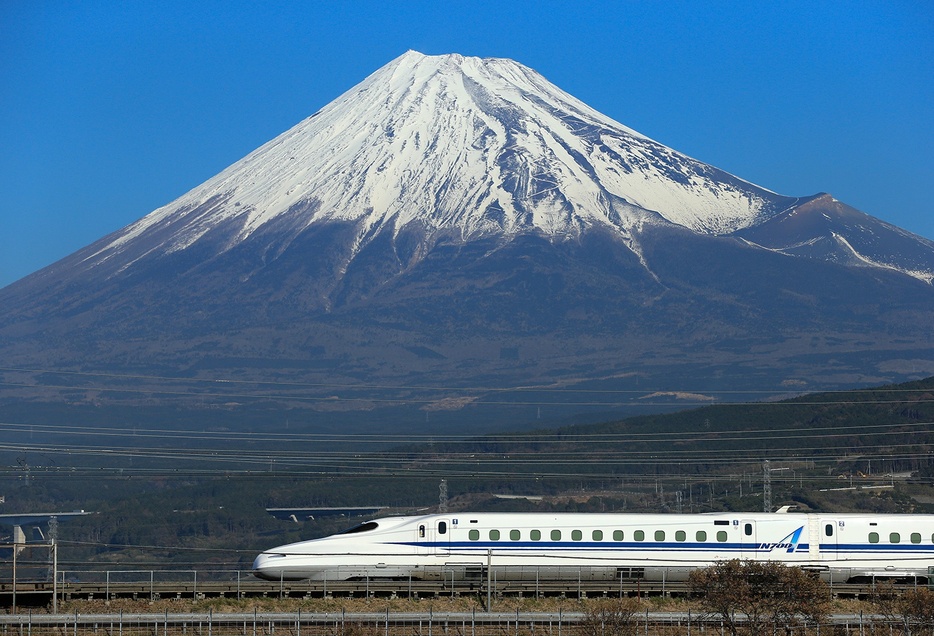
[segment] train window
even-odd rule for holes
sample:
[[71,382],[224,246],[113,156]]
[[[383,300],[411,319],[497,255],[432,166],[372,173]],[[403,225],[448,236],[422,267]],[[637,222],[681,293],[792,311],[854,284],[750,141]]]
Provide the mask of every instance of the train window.
[[635,541],[644,541],[645,535],[644,531],[640,530],[636,530],[634,533],[634,537]]
[[520,540],[521,536],[521,532],[517,529],[513,529],[511,530],[510,531],[510,540],[515,541],[516,541]]
[[665,539],[665,531],[660,530],[656,530],[654,534],[655,541],[664,541]]
[[917,544],[921,543],[921,537],[920,533],[912,533],[910,537],[911,543],[916,544]]
[[833,526],[834,525],[829,523],[825,525],[825,535],[828,537],[832,537],[834,533]]
[[744,535],[747,536],[752,536],[753,532],[753,528],[751,523],[745,523],[744,526]]
[[378,527],[378,523],[370,521],[372,522],[365,522],[350,528],[338,534],[352,534],[370,531],[374,530]]
[[868,537],[869,543],[879,543],[879,534],[876,532],[870,532]]
[[889,539],[891,543],[895,544],[900,542],[900,534],[896,532],[892,532],[894,533],[890,533]]
[[489,536],[490,540],[494,541],[498,541],[500,538],[500,531],[496,529],[493,529],[489,531]]
[[582,539],[582,532],[579,530],[572,530],[571,535],[572,540],[575,541],[581,541]]
[[541,540],[541,531],[536,529],[530,531],[530,539],[534,541],[538,541]]
[[616,541],[623,541],[624,537],[624,532],[621,530],[614,530],[613,535],[613,540]]
[[686,532],[682,530],[678,530],[675,534],[675,538],[677,542],[682,542],[686,541]]
[[561,539],[561,531],[556,529],[552,530],[550,534],[551,540],[556,541],[560,541]]
[[718,531],[716,535],[716,538],[718,542],[726,542],[727,540],[727,532],[725,531]]
[[479,530],[475,529],[470,529],[469,534],[469,540],[474,541],[478,541],[480,537],[480,533]]
[[696,541],[701,542],[706,542],[707,538],[707,534],[706,531],[696,531]]
[[426,529],[425,525],[420,525],[418,528],[418,534],[419,538],[425,538],[426,534]]
[[602,541],[603,539],[603,531],[601,530],[593,530],[592,535],[593,542],[594,541]]
[[441,520],[438,524],[438,533],[442,535],[446,534],[447,528],[447,522]]

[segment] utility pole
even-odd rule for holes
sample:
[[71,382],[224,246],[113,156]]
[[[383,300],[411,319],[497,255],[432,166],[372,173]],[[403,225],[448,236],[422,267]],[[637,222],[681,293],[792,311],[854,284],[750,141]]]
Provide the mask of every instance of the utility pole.
[[53,613],[57,613],[57,547],[58,525],[58,519],[55,515],[49,518],[49,532],[48,536],[49,544],[49,568],[48,577],[52,579],[53,585]]
[[439,513],[448,513],[448,488],[446,480],[442,478],[439,489],[440,490],[439,501]]
[[763,462],[763,512],[771,512],[772,508],[772,499],[771,476],[770,461],[766,459]]

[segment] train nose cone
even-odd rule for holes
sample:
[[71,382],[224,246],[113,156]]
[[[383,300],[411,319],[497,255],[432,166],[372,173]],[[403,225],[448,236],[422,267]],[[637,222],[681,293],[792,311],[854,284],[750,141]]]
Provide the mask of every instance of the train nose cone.
[[274,567],[271,562],[284,556],[265,552],[258,555],[253,562],[252,570],[252,574],[258,578],[271,581],[280,579],[282,573],[280,567]]

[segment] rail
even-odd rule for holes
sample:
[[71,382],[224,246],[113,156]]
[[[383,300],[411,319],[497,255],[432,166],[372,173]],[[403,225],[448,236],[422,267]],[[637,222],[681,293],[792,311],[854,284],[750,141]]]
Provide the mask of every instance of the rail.
[[[172,636],[274,636],[278,633],[296,636],[322,636],[371,634],[387,636],[429,636],[434,633],[468,636],[518,636],[615,633],[611,626],[595,621],[595,615],[587,612],[480,612],[392,612],[388,610],[381,612],[352,613],[346,612],[312,613],[308,612],[188,613],[36,614],[0,615],[0,633],[36,636],[98,636],[102,634]],[[658,636],[698,633],[723,633],[723,625],[719,619],[690,612],[645,612],[633,612],[625,618],[626,632]],[[836,635],[865,634],[880,629],[887,634],[890,626],[881,617],[858,614],[837,614],[829,617],[819,625],[798,625],[795,634],[820,633],[820,627],[831,628]],[[623,627],[617,622],[613,627]]]
[[[56,581],[36,581],[0,582],[0,607],[48,607],[57,612],[58,603],[75,600],[111,600],[125,599],[154,601],[162,599],[253,598],[291,599],[342,598],[426,599],[472,595],[480,597],[557,598],[579,599],[668,596],[673,597],[690,595],[689,585],[682,581],[651,581],[639,579],[588,580],[569,571],[562,580],[531,578],[523,580],[499,579],[494,572],[490,578],[467,580],[457,577],[455,572],[440,567],[436,581],[407,578],[387,579],[362,577],[358,580],[318,581],[262,581],[243,570],[215,570],[203,569],[169,570],[148,569],[132,570],[61,570]],[[872,593],[872,585],[832,584],[829,590],[837,598],[866,598]]]
[[[410,577],[391,579],[363,577],[356,580],[290,581],[265,581],[254,578],[248,571],[232,570],[135,570],[79,571],[59,571],[59,581],[19,582],[16,587],[17,598],[23,606],[51,605],[53,601],[130,599],[137,600],[228,598],[398,598],[419,599],[491,594],[497,597],[557,597],[584,598],[598,596],[675,596],[688,594],[688,588],[684,582],[607,580],[589,581],[574,577],[562,579],[501,580],[497,578],[473,580],[458,579],[451,571],[441,571],[437,580],[424,580]],[[9,606],[13,591],[12,585],[0,583],[0,603]]]

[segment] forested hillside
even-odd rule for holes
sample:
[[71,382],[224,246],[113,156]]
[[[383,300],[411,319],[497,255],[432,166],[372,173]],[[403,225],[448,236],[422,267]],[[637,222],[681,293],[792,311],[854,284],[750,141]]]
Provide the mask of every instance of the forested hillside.
[[353,436],[331,438],[331,451],[317,438],[297,433],[281,437],[279,453],[268,452],[245,468],[243,461],[253,453],[246,444],[241,456],[187,451],[180,439],[176,448],[152,449],[144,446],[104,455],[98,466],[90,466],[95,448],[34,445],[10,449],[0,485],[1,513],[84,510],[94,514],[60,523],[57,531],[65,562],[202,563],[246,567],[258,550],[284,542],[323,535],[347,526],[353,521],[339,516],[281,521],[265,512],[270,507],[322,508],[338,506],[379,506],[384,514],[437,511],[444,480],[448,509],[702,512],[716,510],[762,510],[766,474],[772,493],[772,510],[782,504],[821,510],[934,511],[934,428],[934,377],[922,381],[870,390],[810,395],[773,403],[711,406],[667,415],[643,416],[603,424],[462,439],[447,435],[407,444],[397,437],[368,436],[355,451]]

